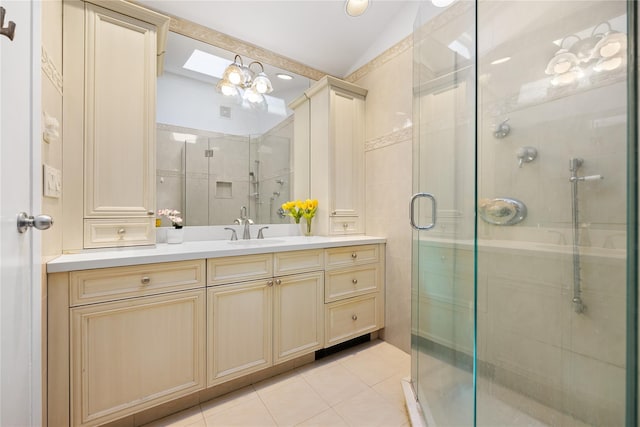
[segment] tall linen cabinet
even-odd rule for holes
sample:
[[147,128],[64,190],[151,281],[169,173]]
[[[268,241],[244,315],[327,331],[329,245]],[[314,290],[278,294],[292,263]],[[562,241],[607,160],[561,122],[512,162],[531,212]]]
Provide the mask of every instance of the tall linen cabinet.
[[318,211],[313,221],[313,234],[322,235],[365,234],[365,201],[364,180],[365,172],[364,149],[365,126],[364,121],[366,89],[336,78],[325,76],[307,90],[303,96],[292,102],[290,106],[295,111],[293,168],[295,177],[294,190],[294,197],[301,199],[311,198],[319,201]]
[[155,123],[156,79],[164,47],[169,19],[164,16],[131,3],[122,1],[92,1],[65,0],[63,27],[63,73],[64,77],[63,120],[65,135],[63,147],[63,219],[64,225],[63,250],[155,244]]

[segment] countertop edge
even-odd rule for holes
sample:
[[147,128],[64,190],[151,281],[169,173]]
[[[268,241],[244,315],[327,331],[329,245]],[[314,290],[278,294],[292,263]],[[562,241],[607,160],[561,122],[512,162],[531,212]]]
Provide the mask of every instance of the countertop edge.
[[318,249],[359,245],[386,243],[386,238],[371,236],[327,237],[316,236],[310,237],[293,236],[273,239],[274,243],[270,245],[268,240],[261,246],[245,246],[241,244],[233,245],[226,241],[191,241],[176,245],[164,244],[158,244],[154,247],[143,247],[117,248],[110,250],[85,251],[75,254],[63,254],[47,263],[47,273],[61,273],[73,271],[103,268],[118,267],[222,257],[284,252],[299,250]]

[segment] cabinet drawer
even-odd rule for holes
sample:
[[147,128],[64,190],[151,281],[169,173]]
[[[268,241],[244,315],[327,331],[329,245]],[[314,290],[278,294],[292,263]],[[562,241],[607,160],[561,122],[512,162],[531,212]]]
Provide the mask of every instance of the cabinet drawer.
[[337,248],[327,249],[325,253],[325,260],[327,269],[342,268],[354,265],[373,263],[380,261],[379,245],[362,245],[360,246],[354,246]]
[[383,326],[382,315],[381,299],[378,293],[374,294],[341,301],[325,305],[326,325],[326,347],[331,346],[350,339],[379,329]]
[[324,267],[324,251],[321,249],[315,250],[295,251],[278,253],[274,254],[274,271],[273,273],[275,276],[322,270]]
[[70,305],[74,306],[144,295],[149,295],[178,290],[189,289],[205,286],[205,265],[204,260],[196,260],[143,265],[127,267],[119,267],[70,272]]
[[325,302],[329,302],[373,292],[380,290],[381,284],[380,270],[377,265],[371,265],[345,270],[335,270],[327,272],[325,278]]
[[207,269],[208,285],[215,285],[254,280],[271,277],[273,272],[273,259],[272,254],[260,254],[256,255],[251,255],[209,259],[207,262]]
[[330,229],[330,234],[334,235],[347,234],[355,234],[359,233],[358,224],[358,217],[342,217],[337,216],[333,217],[330,217],[329,225]]
[[155,244],[155,218],[122,219],[88,219],[84,221],[84,248],[98,248]]

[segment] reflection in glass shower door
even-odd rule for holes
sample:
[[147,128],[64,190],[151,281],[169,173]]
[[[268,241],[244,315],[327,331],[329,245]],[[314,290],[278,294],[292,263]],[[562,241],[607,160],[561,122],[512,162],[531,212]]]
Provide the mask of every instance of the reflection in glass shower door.
[[412,382],[417,399],[427,422],[440,426],[471,426],[474,422],[474,321],[475,317],[474,260],[475,134],[475,75],[474,8],[472,2],[456,2],[446,8],[438,8],[430,2],[423,2],[414,29],[414,193],[429,192],[437,199],[437,220],[433,218],[431,202],[424,198],[415,199],[413,215],[415,224],[422,226],[435,221],[435,226],[427,231],[413,231],[412,297]]

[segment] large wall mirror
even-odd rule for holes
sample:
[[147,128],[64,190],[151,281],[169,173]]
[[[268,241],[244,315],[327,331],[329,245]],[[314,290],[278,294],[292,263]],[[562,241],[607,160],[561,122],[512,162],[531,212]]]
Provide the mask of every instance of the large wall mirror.
[[[235,53],[190,38],[170,31],[168,36],[163,73],[157,80],[157,152],[156,173],[157,207],[181,210],[186,225],[195,226],[232,224],[239,216],[241,207],[246,206],[250,217],[257,223],[289,223],[288,217],[281,216],[280,205],[290,199],[293,182],[292,158],[293,138],[293,114],[287,105],[302,94],[313,82],[308,78],[263,63],[264,71],[272,83],[274,91],[265,96],[265,102],[253,104],[239,97],[224,96],[215,89],[226,67],[234,61]],[[242,57],[243,65],[249,65],[254,59]],[[279,75],[290,76],[288,80],[280,79]],[[255,63],[251,69],[259,71],[259,66]]]

